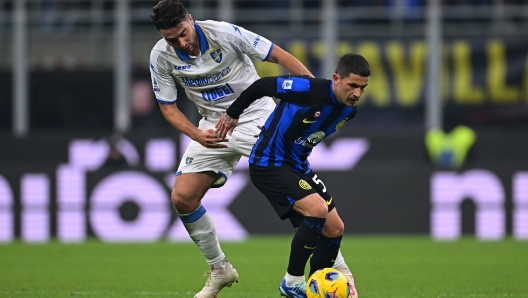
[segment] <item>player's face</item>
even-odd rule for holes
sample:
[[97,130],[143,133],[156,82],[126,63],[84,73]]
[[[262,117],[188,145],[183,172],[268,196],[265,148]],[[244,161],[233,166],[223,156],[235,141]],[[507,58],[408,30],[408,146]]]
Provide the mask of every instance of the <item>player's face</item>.
[[169,45],[189,55],[197,56],[199,47],[198,42],[198,38],[194,26],[194,22],[191,15],[189,14],[189,20],[182,22],[176,26],[172,28],[159,30],[162,35]]
[[333,74],[333,90],[336,97],[337,101],[343,104],[350,106],[356,106],[363,92],[369,81],[369,77],[363,77],[356,74],[351,73],[348,77],[341,78],[338,74]]

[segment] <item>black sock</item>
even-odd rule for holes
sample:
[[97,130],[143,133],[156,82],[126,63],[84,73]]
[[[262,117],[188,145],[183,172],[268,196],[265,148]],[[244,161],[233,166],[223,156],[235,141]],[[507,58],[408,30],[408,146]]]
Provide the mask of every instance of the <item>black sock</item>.
[[326,222],[326,218],[305,217],[303,221],[292,239],[290,257],[287,272],[291,275],[296,276],[300,276],[304,275],[305,267],[309,257],[313,253],[318,241],[320,235]]
[[324,268],[329,268],[333,266],[339,251],[342,236],[334,238],[328,238],[321,235],[319,239],[310,261],[310,276],[317,270]]

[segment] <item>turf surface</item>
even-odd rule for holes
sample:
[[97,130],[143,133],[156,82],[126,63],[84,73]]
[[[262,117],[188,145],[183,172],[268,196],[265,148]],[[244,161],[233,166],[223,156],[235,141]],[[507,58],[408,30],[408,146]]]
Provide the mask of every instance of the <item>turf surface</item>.
[[[203,274],[208,268],[193,243],[109,244],[96,241],[89,241],[83,244],[29,244],[17,243],[0,245],[0,297],[192,297],[203,285],[206,279]],[[343,242],[342,252],[353,271],[360,297],[528,297],[528,243],[508,239],[498,242],[480,242],[471,238],[464,238],[455,242],[435,242],[424,236],[346,236]],[[290,237],[259,236],[242,243],[222,243],[223,249],[240,274],[240,283],[219,293],[219,298],[240,297],[279,297],[277,287],[284,273],[289,252]]]

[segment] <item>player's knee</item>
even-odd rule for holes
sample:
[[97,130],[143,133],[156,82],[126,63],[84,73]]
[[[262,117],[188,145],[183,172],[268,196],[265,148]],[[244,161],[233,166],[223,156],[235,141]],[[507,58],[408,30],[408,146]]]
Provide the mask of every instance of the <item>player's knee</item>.
[[313,204],[309,210],[308,211],[309,215],[306,216],[309,216],[321,218],[326,218],[328,214],[328,208],[325,202],[323,201],[321,202],[317,202],[317,204]]
[[195,196],[192,192],[184,189],[174,188],[171,194],[171,200],[173,205],[179,213],[190,213],[199,206],[200,199]]
[[344,226],[343,222],[339,222],[341,223],[333,223],[329,226],[329,230],[328,235],[324,235],[327,237],[332,238],[338,237],[344,234]]
[[327,222],[324,229],[322,233],[322,235],[329,238],[333,238],[338,237],[344,234],[345,232],[345,226],[343,222],[339,223],[331,222]]
[[175,187],[172,191],[171,198],[173,202],[178,202],[193,201],[194,199],[194,195],[192,191],[193,190],[183,188]]
[[325,237],[332,238],[338,237],[344,234],[344,229],[345,229],[343,221],[339,219],[331,218],[332,219],[328,219],[324,229],[322,233]]

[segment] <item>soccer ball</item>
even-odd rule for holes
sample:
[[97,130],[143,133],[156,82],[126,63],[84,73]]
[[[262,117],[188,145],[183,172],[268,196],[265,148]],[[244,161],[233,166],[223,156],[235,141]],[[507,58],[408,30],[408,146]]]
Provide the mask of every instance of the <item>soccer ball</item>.
[[332,268],[325,268],[316,271],[312,274],[308,280],[306,288],[306,292],[307,298],[348,298],[350,289],[347,279],[344,274],[337,270]]

